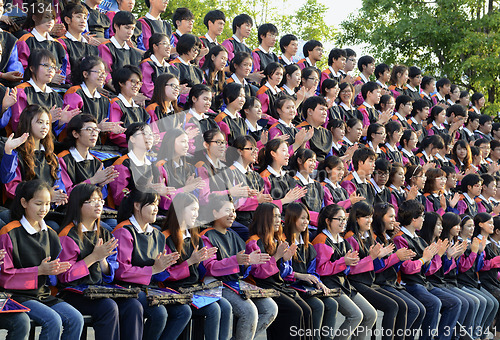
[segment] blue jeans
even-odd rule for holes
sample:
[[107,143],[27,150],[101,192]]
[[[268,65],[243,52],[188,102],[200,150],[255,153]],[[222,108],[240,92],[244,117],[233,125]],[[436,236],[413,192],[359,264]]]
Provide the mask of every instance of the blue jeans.
[[192,308],[193,315],[205,316],[204,329],[204,336],[206,340],[229,339],[230,335],[229,334],[232,323],[232,308],[230,303],[223,297],[218,301],[199,309]]
[[[457,297],[462,300],[462,312],[459,317],[458,322],[464,327],[467,332],[471,335],[473,334],[473,322],[476,317],[479,306],[479,300],[472,295],[462,290],[457,287],[450,287],[446,290],[453,294]],[[454,338],[458,339],[460,334],[458,331]],[[465,315],[463,315],[466,309]]]
[[142,304],[144,311],[144,315],[147,319],[144,328],[143,335],[143,339],[152,340],[167,340],[171,339],[173,340],[178,338],[191,318],[192,313],[189,305],[156,306],[149,306],[147,300],[145,292],[141,291],[138,297],[139,302]]
[[[50,307],[36,300],[23,301],[23,305],[31,309],[27,313],[30,318],[42,326],[42,328],[39,339],[42,340],[56,340],[54,339],[70,340],[79,339],[82,332],[84,323],[82,315],[72,306],[65,302],[61,302]],[[61,332],[61,327],[63,327],[62,335]]]
[[[461,301],[453,295],[439,288],[434,287],[429,292],[424,286],[416,284],[418,285],[407,285],[406,287],[407,291],[419,300],[426,307],[427,313],[422,325],[422,335],[421,339],[429,339],[433,338],[441,340],[450,340],[454,332],[454,328],[457,322],[462,306]],[[441,317],[438,328],[436,328],[440,310],[441,312]]]
[[421,326],[426,313],[426,310],[423,304],[405,290],[399,290],[388,286],[384,286],[383,289],[398,296],[403,299],[407,306],[407,323],[406,328],[407,330],[404,339],[410,340],[415,338],[417,333]]
[[27,340],[28,338],[30,327],[30,321],[29,316],[25,313],[21,312],[19,313],[8,313],[0,314],[0,329],[6,329],[8,332],[6,340]]

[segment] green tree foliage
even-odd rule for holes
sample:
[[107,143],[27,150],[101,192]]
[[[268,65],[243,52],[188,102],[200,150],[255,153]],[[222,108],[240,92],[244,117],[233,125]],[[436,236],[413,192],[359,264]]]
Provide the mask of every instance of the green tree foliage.
[[[245,13],[251,16],[254,20],[254,25],[251,37],[247,40],[247,44],[252,47],[258,47],[257,28],[260,24],[268,22],[275,24],[279,30],[280,36],[287,33],[291,33],[296,35],[301,39],[306,40],[315,39],[321,41],[325,44],[333,39],[336,33],[333,27],[326,25],[324,20],[325,14],[328,8],[320,3],[316,0],[307,0],[294,15],[285,15],[281,14],[279,9],[296,0],[281,0],[277,1],[267,0],[252,0],[248,1],[234,0],[170,0],[166,11],[162,15],[163,19],[170,20],[176,8],[181,7],[187,7],[193,12],[195,20],[193,33],[199,36],[204,35],[207,29],[203,23],[203,19],[206,13],[213,9],[220,9],[225,13],[227,22],[223,33],[219,40],[222,41],[233,35],[231,24],[234,17],[239,14]],[[133,12],[139,17],[145,15],[148,10],[144,2],[137,1]],[[277,41],[276,49],[279,51],[279,45]]]
[[491,0],[397,0],[364,0],[362,8],[341,24],[342,32],[338,37],[339,44],[367,44],[369,52],[379,61],[395,64],[417,65],[427,74],[431,74],[437,77],[446,76],[453,82],[468,90],[484,92],[490,103],[487,108],[488,113],[497,113],[500,109],[500,57],[500,12],[498,12],[498,5]]

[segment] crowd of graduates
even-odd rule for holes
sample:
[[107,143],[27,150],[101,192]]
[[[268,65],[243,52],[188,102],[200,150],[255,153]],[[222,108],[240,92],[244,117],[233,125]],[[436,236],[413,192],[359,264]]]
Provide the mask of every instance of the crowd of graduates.
[[[500,124],[482,112],[486,97],[460,88],[445,77],[436,80],[415,66],[387,65],[367,55],[358,57],[352,49],[334,48],[328,52],[328,68],[317,69],[325,51],[321,41],[305,41],[298,59],[299,39],[266,22],[257,28],[259,46],[253,50],[245,44],[255,22],[245,13],[232,19],[232,37],[220,42],[227,19],[221,10],[210,10],[203,19],[208,32],[199,38],[192,33],[195,17],[188,8],[177,8],[170,21],[161,19],[169,0],[145,0],[150,12],[137,20],[133,13],[134,1],[118,1],[119,11],[100,12],[101,0],[71,1],[0,1],[1,18],[0,116],[2,203],[0,207],[0,288],[30,311],[0,314],[0,327],[8,330],[7,339],[27,339],[31,323],[41,326],[40,339],[79,339],[84,326],[83,315],[90,315],[96,339],[176,339],[187,334],[191,319],[203,330],[204,339],[250,339],[266,334],[268,339],[447,339],[500,339],[500,279]],[[184,304],[152,305],[148,302],[148,288],[169,288],[175,291],[218,280],[223,282],[222,295],[202,308]],[[82,286],[116,284],[124,288],[141,288],[137,298],[87,298],[78,291]],[[280,293],[245,300],[236,286],[244,282]],[[9,15],[17,7],[26,14],[15,19]],[[280,57],[272,51],[278,41]],[[377,325],[377,310],[384,313]]]

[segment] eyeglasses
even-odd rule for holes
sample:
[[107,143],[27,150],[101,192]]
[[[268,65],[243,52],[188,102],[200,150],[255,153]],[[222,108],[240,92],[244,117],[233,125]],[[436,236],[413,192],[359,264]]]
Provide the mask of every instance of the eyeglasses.
[[222,140],[219,140],[215,141],[211,141],[208,143],[216,143],[218,147],[219,146],[227,145],[227,142]]
[[131,85],[134,87],[140,87],[144,84],[143,83],[142,81],[130,80]]
[[200,48],[196,47],[194,47],[190,50],[195,53],[199,53],[200,52]]
[[96,200],[90,200],[84,201],[84,204],[90,204],[95,206],[104,205],[105,201],[102,199],[98,199]]
[[422,214],[420,215],[416,218],[420,218],[421,216],[422,220],[425,220],[425,214]]
[[342,225],[342,223],[346,223],[347,219],[348,218],[331,218],[332,220],[336,220],[340,222]]
[[314,78],[311,77],[307,78],[307,80],[311,80],[316,83],[317,82],[319,82],[319,79],[318,78]]
[[386,177],[389,176],[389,172],[377,170],[378,171],[375,171],[376,174],[382,177]]
[[82,128],[81,131],[85,131],[89,133],[90,134],[95,133],[99,134],[101,131],[102,130],[98,128],[88,127],[86,128]]
[[243,150],[247,150],[252,152],[253,153],[258,151],[259,149],[255,147],[244,147]]
[[170,87],[174,90],[180,90],[181,86],[176,84],[174,84],[168,83],[170,84],[166,84],[164,85]]
[[96,73],[97,73],[97,74],[99,77],[107,75],[106,74],[106,72],[105,71],[91,70],[88,72]]
[[43,63],[45,64],[40,64],[40,66],[43,66],[46,70],[50,71],[54,71],[54,72],[58,70],[58,68],[59,67],[55,66],[48,64],[47,64]]
[[322,53],[325,51],[321,48],[314,48],[313,50],[317,51],[318,52]]
[[148,133],[141,131],[140,131],[135,134],[141,134],[146,138],[153,138],[153,133]]

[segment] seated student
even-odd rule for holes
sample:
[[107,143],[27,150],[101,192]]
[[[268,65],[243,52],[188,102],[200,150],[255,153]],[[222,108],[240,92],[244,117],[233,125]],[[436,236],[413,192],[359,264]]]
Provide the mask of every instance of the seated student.
[[492,140],[491,142],[490,140],[490,153],[488,159],[487,157],[487,161],[491,164],[500,164],[500,141],[496,140]]
[[477,214],[485,211],[484,206],[479,204],[476,199],[481,193],[482,185],[484,180],[477,174],[468,174],[462,178],[461,182],[461,186],[462,196],[457,205],[457,209],[461,214],[465,213],[473,218]]
[[[446,198],[444,194],[445,185],[447,180],[446,174],[443,170],[438,168],[428,169],[425,174],[426,178],[425,185],[423,191],[424,197],[426,198],[424,207],[426,212],[435,212],[442,216],[448,209],[449,203]],[[454,211],[458,213],[458,210]]]
[[476,131],[479,126],[479,121],[480,115],[479,115],[474,112],[468,112],[468,116],[464,127],[461,129],[460,138],[470,144],[476,139],[474,132]]
[[230,62],[234,57],[235,53],[240,52],[246,52],[250,54],[252,53],[252,50],[245,44],[244,40],[250,36],[253,24],[253,20],[249,15],[245,14],[239,14],[233,19],[232,26],[233,36],[227,39],[220,44],[225,47],[228,52],[228,58]]
[[241,51],[235,53],[233,59],[229,63],[229,69],[232,74],[229,78],[226,78],[226,83],[235,82],[244,86],[246,96],[255,96],[258,90],[258,88],[247,81],[246,78],[248,78],[252,70],[253,60],[250,53]]
[[291,34],[286,34],[281,37],[279,44],[282,55],[279,58],[279,62],[285,67],[289,65],[294,64],[296,60],[294,58],[297,53],[298,49],[298,39],[295,35]]
[[115,131],[121,129],[120,124],[107,122],[110,106],[110,102],[109,98],[99,93],[98,89],[104,87],[106,74],[104,61],[96,55],[90,55],[81,60],[72,74],[73,82],[75,85],[68,89],[64,95],[63,100],[65,105],[68,105],[70,110],[78,109],[82,112],[89,113],[97,120],[99,129],[104,132],[111,131]]
[[469,109],[469,113],[471,112],[475,112],[476,114],[481,115],[481,111],[480,110],[484,107],[485,103],[485,98],[483,94],[479,92],[475,92],[471,97],[470,102],[471,108]]
[[179,69],[179,79],[181,85],[185,84],[189,87],[193,87],[195,85],[204,83],[204,75],[201,69],[191,63],[199,55],[202,44],[199,38],[191,34],[183,34],[178,41],[176,48],[179,56],[171,62]]
[[337,81],[334,79],[326,79],[321,86],[321,94],[327,102],[328,106],[328,112],[327,123],[333,119],[343,120],[343,117],[341,115],[339,107],[336,102],[336,100],[340,91]]
[[319,164],[318,169],[319,180],[322,186],[327,187],[332,197],[332,201],[345,209],[349,209],[353,204],[365,199],[354,191],[350,196],[346,190],[340,184],[344,177],[344,170],[345,168],[343,160],[337,156],[328,156],[324,161]]
[[374,75],[376,79],[376,83],[381,87],[381,91],[382,95],[389,94],[392,96],[392,92],[389,91],[389,86],[386,84],[389,82],[391,74],[391,70],[389,66],[385,63],[381,63],[376,66],[374,71]]
[[371,265],[371,258],[369,257],[361,262],[357,252],[353,251],[349,243],[344,239],[340,235],[344,232],[347,219],[345,209],[338,205],[333,204],[323,208],[319,216],[318,229],[318,233],[312,243],[317,253],[316,264],[316,271],[320,276],[321,280],[329,289],[340,288],[341,292],[340,296],[334,298],[337,302],[339,306],[339,312],[345,317],[344,321],[339,327],[339,332],[344,335],[342,338],[349,339],[351,335],[356,334],[356,338],[367,338],[367,334],[376,322],[377,317],[377,313],[374,307],[360,294],[358,294],[348,279],[346,269],[349,268],[351,273],[364,268]]
[[371,149],[365,147],[361,147],[355,151],[352,158],[352,164],[354,171],[346,177],[341,186],[346,189],[349,195],[355,192],[365,198],[367,203],[371,205],[375,202],[375,197],[376,193],[373,186],[369,181],[371,175],[374,171],[375,167],[376,155]]
[[428,76],[424,76],[422,79],[421,84],[421,90],[420,95],[422,100],[426,101],[426,102],[429,108],[431,108],[434,106],[434,102],[431,97],[431,94],[435,92],[436,91],[435,80],[433,77]]
[[258,31],[258,36],[259,48],[252,50],[252,55],[254,62],[253,66],[254,68],[253,72],[258,72],[266,69],[267,65],[274,62],[279,62],[277,55],[270,50],[275,46],[276,40],[278,34],[278,30],[274,24],[266,23],[259,26]]
[[89,15],[87,21],[87,29],[90,35],[95,35],[95,38],[99,40],[102,43],[111,37],[109,35],[109,31],[111,24],[110,19],[103,13],[98,8],[102,1],[103,0],[84,0],[83,5],[87,8]]
[[431,96],[432,102],[433,100],[434,105],[439,105],[445,108],[445,110],[448,106],[448,105],[446,101],[446,95],[449,95],[451,86],[451,82],[449,79],[445,78],[440,78],[436,83],[436,93]]
[[236,219],[231,228],[232,230],[236,231],[241,238],[246,241],[249,236],[248,227],[253,218],[255,210],[259,203],[272,201],[271,195],[264,192],[264,181],[260,175],[252,169],[252,166],[257,163],[258,149],[256,141],[250,136],[246,135],[237,137],[233,143],[233,147],[227,154],[226,159],[228,164],[232,164],[229,168],[230,171],[229,176],[231,182],[235,184],[246,184],[251,189],[259,193],[254,197],[240,198],[236,203],[237,210],[236,215]]
[[157,78],[164,73],[169,73],[176,76],[178,79],[180,73],[178,68],[168,63],[170,56],[170,46],[169,37],[161,33],[153,33],[150,38],[149,49],[146,51],[140,64],[140,68],[143,75],[143,84],[140,91],[148,98],[152,97],[154,90],[154,85]]
[[[109,116],[109,122],[122,122],[125,129],[133,123],[138,122],[150,123],[151,117],[144,107],[139,106],[135,103],[133,98],[137,95],[142,85],[142,75],[138,66],[126,65],[115,71],[113,78],[113,87],[119,92],[118,96],[111,101]],[[125,135],[122,130],[120,133],[112,132],[109,136],[109,141],[113,144],[123,148],[128,147],[125,139]]]
[[327,105],[324,98],[315,96],[313,97],[309,97],[303,104],[302,110],[303,110],[302,114],[305,121],[297,126],[298,130],[303,129],[307,130],[311,129],[314,131],[311,138],[305,143],[305,148],[309,148],[315,152],[319,162],[323,161],[326,156],[331,153],[333,137],[331,132],[323,127],[327,116]]
[[416,150],[418,141],[417,135],[412,129],[406,129],[403,133],[400,139],[400,143],[402,160],[402,164],[406,166],[407,165],[416,165],[420,164],[419,158],[414,155],[413,150]]
[[386,139],[386,131],[384,126],[380,124],[376,123],[371,123],[368,127],[366,135],[366,140],[367,142],[366,147],[374,151],[378,158],[386,158],[384,151],[379,147],[383,144]]
[[[199,203],[194,195],[187,193],[180,193],[173,199],[173,208],[169,210],[166,218],[162,226],[162,232],[166,239],[166,252],[171,253],[179,253],[180,257],[176,264],[167,269],[169,276],[163,283],[167,287],[175,289],[192,287],[203,282],[205,271],[203,262],[216,254],[217,248],[213,247],[207,248],[200,237],[198,223],[196,219],[198,215]],[[232,321],[232,309],[230,303],[223,297],[219,297],[218,300],[200,308],[191,306],[193,315],[201,316],[205,319],[204,326],[204,338],[210,340],[225,339],[229,338]]]
[[491,164],[491,166],[487,160],[487,159],[490,153],[490,142],[488,139],[484,138],[480,138],[475,141],[474,144],[475,147],[479,148],[481,155],[481,161],[478,166],[477,170],[479,174],[484,173],[496,173],[500,168],[497,164]]
[[454,166],[456,170],[458,180],[461,180],[465,174],[466,171],[471,171],[469,170],[472,166],[472,160],[471,149],[468,143],[463,140],[458,140],[454,145],[451,154],[451,162]]
[[406,85],[406,89],[404,94],[410,97],[411,97],[414,102],[420,99],[421,99],[420,94],[420,86],[422,79],[422,74],[421,70],[417,67],[416,66],[412,66],[408,68],[408,81]]
[[[58,339],[62,336],[69,339],[79,339],[83,328],[83,317],[77,310],[62,300],[51,295],[48,283],[50,275],[56,275],[64,273],[71,267],[71,263],[60,261],[58,257],[62,249],[56,232],[46,225],[44,219],[49,210],[51,199],[51,186],[40,179],[23,182],[16,188],[15,202],[11,211],[12,221],[1,229],[0,246],[5,250],[6,254],[1,267],[0,284],[6,293],[11,293],[13,298],[31,310],[27,314],[31,319],[42,326],[40,337],[48,339]],[[64,327],[62,332],[60,326]]]
[[484,138],[490,141],[493,139],[491,135],[492,126],[493,118],[492,116],[485,114],[481,114],[479,118],[479,124],[477,128],[474,132],[474,136],[476,140],[479,139]]
[[381,95],[379,103],[374,105],[375,108],[380,118],[381,114],[390,115],[390,119],[393,119],[394,112],[395,106],[395,101],[394,97],[390,94],[383,94],[385,95]]
[[358,68],[360,75],[354,79],[353,85],[355,90],[355,104],[359,106],[362,104],[364,99],[361,94],[361,89],[362,85],[370,81],[370,77],[373,75],[375,68],[375,60],[372,56],[365,55],[358,59]]
[[[302,69],[301,75],[300,92],[304,91],[304,98],[302,102],[309,97],[316,95],[319,95],[320,88],[319,83],[321,74],[319,69],[315,67],[306,67]],[[298,124],[302,121],[298,121],[296,123]],[[299,105],[296,106],[300,109]],[[296,118],[301,118],[300,116]]]
[[[109,192],[108,197],[108,205],[113,208],[119,207],[124,197],[128,195],[126,193],[136,189],[143,191],[151,191],[150,184],[159,182],[159,174],[156,167],[153,165],[146,155],[153,145],[153,134],[150,127],[147,123],[132,123],[127,129],[125,133],[127,145],[129,145],[127,154],[117,159],[113,164],[114,169],[119,173],[118,178],[111,182],[108,187]],[[159,189],[165,185],[154,186],[154,188],[161,192],[161,196],[166,196],[167,192]]]
[[[130,39],[131,45],[132,47],[137,49],[141,52],[147,50],[144,46],[141,23],[138,21]],[[108,10],[106,14],[112,23],[116,13],[120,11],[124,11],[133,12],[135,4],[135,2],[125,1],[121,0],[117,1],[118,7],[117,11]],[[109,30],[109,37],[111,38],[115,33],[112,25]]]
[[477,210],[486,212],[490,214],[498,215],[500,211],[500,207],[494,204],[491,199],[495,196],[497,188],[497,183],[495,177],[489,174],[481,174],[481,178],[483,181],[481,193],[475,200],[478,203],[479,209]]
[[250,231],[252,235],[247,242],[246,249],[246,253],[259,252],[267,253],[273,257],[273,260],[260,264],[253,265],[249,271],[258,286],[265,288],[272,288],[277,290],[281,293],[279,297],[272,297],[278,306],[278,315],[269,328],[268,333],[270,339],[294,339],[290,333],[284,337],[282,329],[288,329],[294,325],[301,325],[305,331],[312,331],[312,310],[293,288],[286,287],[283,279],[289,275],[293,275],[293,270],[291,266],[291,258],[295,255],[297,248],[297,244],[288,245],[282,234],[281,221],[281,215],[277,206],[271,203],[262,203],[256,210],[255,218],[250,226]]
[[392,163],[391,168],[386,185],[387,185],[391,193],[391,196],[389,201],[397,213],[398,207],[402,202],[406,200],[407,194],[405,190],[405,175],[407,168],[403,164],[399,163]]
[[151,118],[152,126],[154,132],[163,133],[178,126],[183,123],[185,115],[181,114],[177,102],[180,91],[179,79],[174,75],[170,73],[164,73],[156,77],[154,89],[150,103],[146,108],[146,110]]
[[350,48],[345,48],[346,54],[346,63],[344,69],[340,71],[344,77],[344,81],[350,83],[351,85],[354,81],[354,77],[349,73],[352,71],[356,68],[356,60],[357,56],[355,51]]
[[396,162],[399,163],[403,163],[403,154],[399,151],[398,146],[400,142],[403,132],[402,126],[398,122],[394,121],[389,121],[385,126],[386,133],[387,137],[387,140],[385,144],[382,148],[385,152],[386,156],[392,163]]
[[492,129],[491,134],[493,138],[493,140],[500,141],[500,123],[498,122],[494,122],[492,125]]
[[105,169],[101,161],[90,153],[90,149],[95,146],[100,130],[97,126],[97,121],[92,115],[84,113],[72,118],[68,124],[67,129],[68,134],[64,142],[65,146],[65,150],[57,155],[61,169],[61,178],[69,195],[74,187],[81,183],[87,183],[101,187],[103,199],[107,197],[107,184],[111,182],[118,177],[118,172],[114,171],[114,167],[110,166]]
[[343,78],[342,73],[341,75],[340,70],[344,69],[346,60],[346,55],[345,50],[338,48],[333,48],[330,52],[328,58],[328,68],[321,73],[320,85],[323,85],[324,80],[329,79],[333,79],[337,81],[337,84],[341,82]]
[[460,94],[460,89],[457,84],[452,84],[450,87],[450,91],[448,95],[445,96],[446,101],[447,105],[451,106],[457,104],[459,104]]
[[363,133],[363,128],[362,121],[356,118],[350,118],[346,123],[346,128],[345,135],[342,140],[342,145],[338,152],[344,157],[348,150],[356,150],[359,142]]
[[[100,225],[100,217],[104,202],[100,188],[94,185],[84,183],[76,185],[69,198],[68,209],[63,225],[64,227],[59,234],[62,250],[59,256],[60,261],[69,263],[71,267],[64,273],[57,276],[62,287],[67,288],[82,285],[98,285],[112,282],[118,265],[116,258],[116,251],[117,241],[108,230]],[[83,314],[92,316],[96,337],[116,340],[120,339],[120,334],[127,334],[128,338],[138,340],[142,338],[143,324],[143,316],[142,307],[137,299],[132,298],[114,299],[109,298],[91,299],[70,290],[60,290],[63,299]]]
[[[291,274],[285,281],[291,281],[295,284],[307,287],[320,289],[325,293],[329,293],[329,288],[319,280],[319,276],[316,272],[315,264],[317,253],[313,246],[309,240],[309,232],[308,228],[309,212],[303,203],[291,203],[287,208],[285,215],[285,222],[283,226],[283,233],[290,244],[297,244],[296,256],[292,257],[293,279]],[[313,315],[313,329],[321,329],[322,326],[330,329],[335,327],[336,313],[338,309],[338,303],[331,297],[319,295],[315,296],[303,297],[304,301],[311,307]],[[332,333],[327,339],[334,339]]]
[[439,149],[445,148],[444,142],[443,138],[439,135],[431,135],[433,136],[428,136],[424,138],[424,139],[421,143],[416,155],[420,160],[420,165],[424,166],[426,164],[431,162],[436,164],[435,156]]
[[266,66],[266,68],[264,71],[265,78],[262,83],[263,84],[257,92],[256,96],[262,104],[262,109],[263,113],[268,120],[268,124],[274,124],[279,117],[276,111],[275,106],[276,101],[280,95],[281,90],[278,87],[281,82],[283,78],[284,71],[284,67],[280,64],[276,62],[272,62]]
[[364,84],[361,89],[361,93],[365,101],[357,109],[362,113],[363,117],[363,123],[366,127],[372,123],[378,123],[385,124],[391,117],[380,117],[379,114],[375,108],[374,105],[379,103],[381,95],[381,90],[380,86],[376,83],[371,81]]
[[88,12],[87,8],[82,3],[69,3],[63,10],[61,13],[61,19],[67,31],[65,35],[57,40],[59,41],[64,48],[67,54],[70,68],[70,72],[68,72],[66,82],[71,84],[70,73],[77,72],[78,63],[83,57],[96,56],[98,55],[98,47],[99,43],[97,39],[82,35],[86,28],[85,26],[87,22]]
[[[214,196],[210,198],[209,215],[207,219],[214,221],[212,226],[204,230],[201,234],[203,242],[209,249],[213,247],[217,249],[216,256],[207,259],[204,263],[207,276],[229,283],[237,281],[242,277],[247,277],[252,266],[270,261],[270,257],[268,253],[254,252],[244,254],[245,242],[230,228],[236,216],[236,212],[231,198],[227,196]],[[278,313],[278,308],[275,302],[270,298],[244,299],[236,291],[224,285],[222,289],[222,296],[229,301],[233,309],[234,315],[237,319],[233,332],[234,338],[239,340],[250,339],[263,335]]]
[[34,50],[39,49],[45,49],[51,52],[54,56],[55,60],[56,72],[51,82],[59,85],[64,83],[70,70],[70,66],[66,52],[64,48],[58,41],[53,39],[49,33],[54,25],[56,17],[53,7],[40,0],[40,2],[35,2],[33,6],[29,6],[29,11],[24,26],[25,29],[31,29],[31,32],[23,35],[17,42],[18,56],[24,69],[28,69],[28,59]]
[[224,131],[229,145],[231,145],[235,138],[242,135],[246,135],[247,127],[245,119],[241,117],[240,110],[242,109],[246,99],[244,90],[242,85],[234,83],[230,83],[225,86],[222,95],[223,99],[227,106],[223,112],[219,113],[215,119],[216,123],[224,123],[226,126],[219,124],[219,128]]
[[268,131],[266,127],[259,124],[259,122],[262,118],[262,110],[260,101],[255,97],[246,97],[245,103],[240,111],[242,117],[245,119],[247,135],[252,136],[256,141],[259,145],[259,149],[263,147],[268,139]]
[[383,158],[378,158],[375,162],[375,170],[370,179],[370,181],[374,188],[376,193],[375,200],[376,203],[383,202],[391,202],[391,190],[388,188],[387,184],[390,173],[392,169],[391,163],[387,159]]
[[393,121],[397,121],[405,129],[410,129],[411,127],[409,123],[408,124],[409,117],[413,108],[413,99],[409,96],[402,94],[396,98],[395,109],[394,115],[392,118]]
[[[443,290],[434,286],[427,280],[426,275],[431,275],[441,267],[441,256],[445,253],[449,243],[440,240],[429,245],[420,237],[415,233],[422,228],[424,207],[417,200],[409,200],[402,203],[398,210],[398,219],[402,226],[401,231],[394,237],[394,243],[398,249],[405,248],[412,250],[416,253],[415,260],[406,260],[401,267],[402,280],[406,283],[406,290],[423,304],[426,308],[427,312],[422,324],[422,339],[432,339],[431,333],[437,329],[439,334],[443,339],[446,329],[454,329],[459,315],[457,312],[461,309],[461,302]],[[441,318],[438,325],[439,314],[441,314]]]
[[429,116],[427,120],[427,136],[431,136],[437,134],[448,134],[448,130],[446,128],[444,124],[446,120],[446,113],[445,109],[441,106],[435,105],[430,111]]
[[205,184],[202,179],[198,175],[195,166],[187,162],[188,150],[187,145],[189,141],[188,136],[184,131],[178,128],[174,128],[165,133],[162,140],[162,146],[159,150],[156,165],[160,175],[160,181],[164,182],[166,186],[175,188],[175,192],[167,196],[161,198],[159,207],[164,212],[168,211],[171,205],[172,199],[176,195],[181,192],[188,193],[193,193],[195,190],[203,188]]
[[[199,37],[205,47],[209,50],[213,47],[219,45],[217,39],[222,33],[224,29],[226,21],[226,17],[223,11],[217,10],[211,10],[205,15],[204,20],[204,24],[207,28],[207,33],[203,36]],[[200,66],[203,66],[203,64],[200,60]]]
[[[176,31],[172,33],[170,43],[172,47],[172,60],[180,54],[177,50],[177,45],[179,40],[183,35],[192,33],[194,21],[194,15],[188,8],[180,7],[175,10],[173,14],[172,19],[173,24]],[[208,52],[208,48],[203,47],[202,42],[200,48],[200,53],[198,57],[204,56]]]
[[363,116],[361,112],[359,112],[353,104],[354,102],[354,88],[352,84],[345,82],[339,85],[339,106],[340,114],[343,120],[347,122],[349,120],[354,118],[363,121]]
[[443,192],[446,198],[450,203],[451,208],[455,208],[458,201],[460,197],[460,193],[456,192],[457,179],[457,175],[455,171],[455,168],[451,166],[443,166],[442,169],[445,172],[447,180]]
[[[17,38],[11,33],[0,29],[0,81],[2,84],[10,86],[18,82],[22,81],[24,70],[23,66],[18,57]],[[13,317],[13,321],[15,319],[19,321],[21,326],[24,317],[20,316],[18,317]],[[3,16],[4,12],[3,0],[0,7],[0,16]],[[20,315],[25,313],[19,313]],[[9,318],[3,318],[6,320]]]
[[[383,311],[382,328],[390,334],[392,334],[397,324],[399,329],[405,329],[403,325],[406,321],[407,307],[398,297],[382,290],[379,286],[374,284],[375,278],[375,269],[379,269],[391,264],[390,261],[386,264],[383,258],[390,254],[394,249],[394,245],[390,244],[384,247],[376,241],[371,228],[371,221],[373,218],[373,207],[364,202],[358,202],[351,208],[347,222],[346,231],[344,238],[350,245],[353,251],[358,252],[360,261],[355,270],[350,272],[348,277],[349,281],[358,292],[376,309]],[[391,335],[384,335],[381,339],[393,339]],[[403,310],[399,310],[399,306],[403,306]],[[396,258],[395,262],[400,260]]]
[[265,148],[265,155],[262,163],[259,168],[261,177],[264,179],[265,191],[271,194],[273,200],[281,200],[281,202],[275,202],[280,208],[305,196],[305,190],[295,186],[295,181],[289,173],[283,170],[283,167],[288,166],[289,159],[288,144],[279,138],[268,141]]
[[417,135],[419,143],[427,136],[427,130],[423,127],[429,115],[429,110],[430,106],[429,106],[428,102],[422,99],[419,99],[413,103],[413,108],[410,115],[408,122],[411,128]]
[[[304,44],[303,48],[303,52],[304,58],[298,61],[297,63],[301,69],[308,67],[313,67],[317,69],[316,64],[317,62],[321,61],[324,52],[322,43],[316,40],[309,40]],[[318,68],[318,74],[322,73]]]
[[468,90],[465,90],[460,92],[459,104],[467,108],[469,107],[470,103],[470,95]]
[[392,69],[391,73],[391,77],[389,81],[390,85],[389,89],[394,97],[396,98],[400,95],[404,94],[408,78],[408,72],[409,74],[408,68],[404,65],[395,65]]
[[311,88],[309,94],[303,87],[297,91],[295,90],[301,86],[301,80],[302,72],[297,64],[291,64],[284,67],[284,75],[282,80],[280,86],[281,91],[288,96],[291,96],[295,100],[295,104],[298,108],[306,97],[307,96],[312,95],[311,92],[315,92],[315,88]]
[[156,228],[151,225],[155,223],[158,211],[159,195],[155,193],[132,190],[121,204],[118,213],[119,225],[113,230],[113,235],[118,242],[117,257],[118,267],[115,271],[115,282],[121,286],[142,288],[138,298],[144,310],[144,316],[148,319],[144,325],[143,338],[152,339],[170,338],[175,339],[180,335],[190,319],[192,314],[189,305],[149,306],[144,289],[148,287],[158,287],[157,283],[165,280],[170,274],[165,270],[176,262],[180,256],[177,252],[167,254],[165,236]]
[[45,107],[36,104],[27,106],[20,115],[19,126],[14,135],[17,138],[29,132],[29,135],[24,143],[17,145],[16,150],[6,148],[3,158],[11,164],[9,168],[9,180],[5,185],[5,193],[8,199],[14,199],[16,189],[20,182],[24,180],[40,179],[50,184],[52,188],[51,193],[52,202],[61,205],[65,205],[67,198],[64,183],[61,178],[61,170],[56,156],[54,152],[53,136],[51,130],[51,115]]
[[453,166],[453,163],[451,163],[451,159],[447,157],[449,155],[451,151],[453,146],[452,142],[452,138],[450,135],[446,134],[440,134],[440,135],[443,140],[443,148],[438,149],[438,151],[435,155],[435,162],[437,167],[441,168],[445,166]]
[[279,116],[278,122],[274,123],[269,130],[269,140],[282,136],[286,136],[286,140],[289,145],[289,153],[291,155],[301,147],[303,146],[307,139],[311,138],[313,130],[309,131],[304,129],[298,130],[293,124],[293,120],[297,114],[294,99],[283,94],[276,102],[276,110]]
[[[99,51],[99,55],[105,62],[109,72],[106,78],[106,84],[111,90],[113,85],[112,76],[116,71],[120,69],[125,65],[139,65],[142,58],[142,53],[135,49],[129,46],[130,42],[131,33],[134,29],[137,21],[131,12],[123,11],[119,11],[113,19],[113,26],[115,31],[115,35],[111,39],[104,42],[98,47]],[[115,92],[119,92],[119,89],[114,88]]]
[[343,138],[345,137],[346,123],[342,120],[334,119],[330,119],[328,123],[327,128],[332,134],[332,154],[339,157],[348,158],[344,153],[342,149],[343,147]]
[[165,12],[168,2],[164,2],[163,0],[145,0],[145,4],[150,10],[142,17],[138,21],[140,22],[142,30],[143,43],[146,50],[150,50],[149,40],[154,33],[164,34],[168,37],[168,41],[170,44],[170,37],[172,33],[171,27],[170,23],[166,20],[162,20],[160,16]]
[[468,116],[467,113],[466,108],[458,104],[454,104],[449,106],[446,110],[446,120],[444,124],[448,131],[448,135],[456,140],[460,139],[460,129],[462,129],[466,120]]
[[211,111],[218,112],[221,110],[223,103],[222,93],[225,86],[225,74],[224,70],[227,63],[227,52],[224,46],[218,45],[212,48],[211,48],[205,59],[202,69],[204,71],[206,84],[212,88],[214,96],[213,96],[212,100]]
[[311,225],[317,226],[319,212],[323,207],[334,203],[332,196],[327,187],[323,186],[317,181],[312,178],[312,174],[316,171],[316,156],[314,152],[309,149],[302,148],[297,151],[292,159],[291,169],[296,171],[296,175],[294,177],[297,187],[306,189],[306,195],[299,200],[309,209]]

